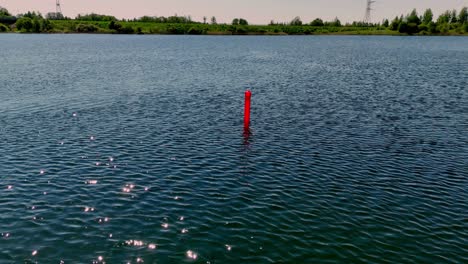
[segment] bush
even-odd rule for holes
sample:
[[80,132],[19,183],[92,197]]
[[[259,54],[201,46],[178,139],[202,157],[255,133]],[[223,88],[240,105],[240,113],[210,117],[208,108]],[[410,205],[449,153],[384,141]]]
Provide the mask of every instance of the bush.
[[47,32],[53,29],[53,26],[52,25],[48,19],[45,19],[41,21],[41,28],[43,32]]
[[6,26],[0,23],[0,32],[5,32],[9,31],[9,28]]
[[98,27],[94,26],[96,25],[88,24],[80,24],[76,27],[76,31],[79,33],[93,33],[98,31]]
[[17,20],[19,21],[16,22],[16,26],[18,30],[23,31],[30,32],[33,27],[33,22],[31,18],[27,17],[23,17]]
[[449,32],[450,28],[450,26],[448,24],[444,23],[439,25],[438,25],[436,29],[439,32],[443,34],[445,34]]
[[41,24],[39,19],[35,18],[34,17],[33,22],[32,32],[36,33],[40,33],[41,31]]
[[132,26],[128,25],[127,25],[123,27],[118,31],[118,33],[123,34],[133,34],[135,31]]
[[420,32],[423,31],[428,31],[428,26],[424,24],[422,24],[418,26]]
[[437,29],[437,25],[433,22],[432,21],[426,26],[428,27],[428,31],[431,33],[438,33]]
[[192,27],[188,30],[187,34],[194,35],[199,35],[203,33],[203,31],[201,29],[193,27]]
[[167,32],[171,34],[184,34],[185,32],[183,28],[181,26],[177,25],[171,25],[167,28]]
[[17,20],[16,17],[12,16],[0,16],[0,23],[4,24],[11,25],[15,23],[16,23]]
[[238,34],[243,35],[248,33],[247,29],[244,27],[237,27],[236,30],[236,32],[234,33]]
[[417,23],[408,23],[408,32],[406,33],[410,34],[414,34],[419,33],[419,28]]
[[122,26],[121,24],[114,22],[116,21],[111,21],[108,26],[109,29],[119,31],[121,30]]
[[312,26],[318,27],[319,26],[324,26],[324,23],[322,19],[318,18],[314,20],[309,24]]

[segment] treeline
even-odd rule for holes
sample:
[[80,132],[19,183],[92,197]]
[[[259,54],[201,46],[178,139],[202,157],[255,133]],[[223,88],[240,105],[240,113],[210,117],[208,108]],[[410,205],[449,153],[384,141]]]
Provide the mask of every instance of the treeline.
[[402,33],[413,34],[446,34],[452,31],[459,33],[464,33],[468,32],[468,11],[466,7],[463,7],[458,14],[456,10],[443,12],[434,22],[434,16],[432,10],[428,8],[420,17],[415,9],[409,14],[405,16],[395,17],[390,24],[388,20],[383,21],[384,26],[388,27],[392,30]]
[[17,17],[11,15],[5,8],[0,8],[0,16],[0,32],[6,32],[12,30],[23,32],[40,33],[44,32],[48,32],[53,29],[52,24],[49,19],[45,19],[40,13],[32,12],[28,12]]
[[309,22],[303,22],[299,16],[288,22],[278,22],[272,21],[267,25],[250,25],[245,18],[234,18],[230,24],[217,23],[217,18],[213,16],[209,19],[203,16],[203,22],[193,21],[190,16],[144,16],[139,18],[118,20],[115,16],[91,13],[77,16],[73,19],[66,17],[59,13],[49,13],[44,16],[40,13],[30,12],[14,16],[7,9],[0,7],[0,32],[51,33],[106,33],[129,34],[260,34],[287,34],[291,35],[308,34],[376,34],[388,35],[392,34],[427,35],[450,34],[468,34],[468,14],[466,6],[459,11],[455,10],[444,12],[435,20],[432,10],[428,9],[420,16],[415,9],[409,14],[395,17],[391,22],[387,19],[379,23],[371,23],[357,22],[342,24],[338,17],[331,21],[327,21],[317,18]]

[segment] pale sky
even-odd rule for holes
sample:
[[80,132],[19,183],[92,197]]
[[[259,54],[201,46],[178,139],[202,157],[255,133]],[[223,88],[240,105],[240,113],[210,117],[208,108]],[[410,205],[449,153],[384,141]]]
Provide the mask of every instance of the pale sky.
[[[119,18],[129,18],[140,17],[145,15],[154,16],[189,15],[196,21],[202,21],[203,16],[216,16],[218,23],[224,22],[229,23],[236,17],[246,18],[251,24],[266,24],[273,20],[280,22],[288,22],[296,16],[300,16],[302,20],[307,23],[318,17],[328,21],[337,17],[343,22],[361,21],[365,15],[366,0],[60,0],[63,14],[73,18],[78,14],[95,13],[113,15]],[[415,7],[420,14],[427,8],[431,8],[436,16],[446,10],[455,9],[459,11],[463,6],[468,6],[468,0],[376,0],[372,14],[372,22],[380,22],[384,18],[391,19],[398,15],[407,14]],[[38,11],[44,14],[55,11],[55,0],[0,0],[0,6],[6,7],[9,11],[15,14],[30,11]]]

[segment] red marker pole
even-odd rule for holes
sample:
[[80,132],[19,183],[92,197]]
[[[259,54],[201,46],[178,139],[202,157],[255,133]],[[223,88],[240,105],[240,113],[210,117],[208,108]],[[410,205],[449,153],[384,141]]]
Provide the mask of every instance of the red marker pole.
[[248,89],[245,93],[245,100],[244,117],[244,129],[248,130],[249,129],[250,119],[250,115],[251,97],[251,91],[249,90]]

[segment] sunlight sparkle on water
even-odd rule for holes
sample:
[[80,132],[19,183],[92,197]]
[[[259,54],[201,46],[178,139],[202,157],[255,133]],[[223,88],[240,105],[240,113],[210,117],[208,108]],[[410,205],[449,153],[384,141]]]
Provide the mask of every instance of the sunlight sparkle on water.
[[123,187],[122,191],[127,193],[131,192],[131,190],[136,186],[133,184],[127,184]]
[[95,208],[91,207],[85,207],[84,210],[84,212],[90,212],[91,210],[91,212],[95,210]]
[[149,244],[148,247],[150,249],[156,249],[156,244]]
[[106,216],[103,220],[102,218],[98,220],[99,223],[108,222],[109,220],[108,216],[107,218]]
[[129,246],[136,246],[140,247],[144,245],[144,242],[140,240],[128,240],[124,242]]
[[197,259],[198,255],[197,257],[197,253],[193,252],[192,250],[188,250],[186,253],[187,257],[193,259]]

